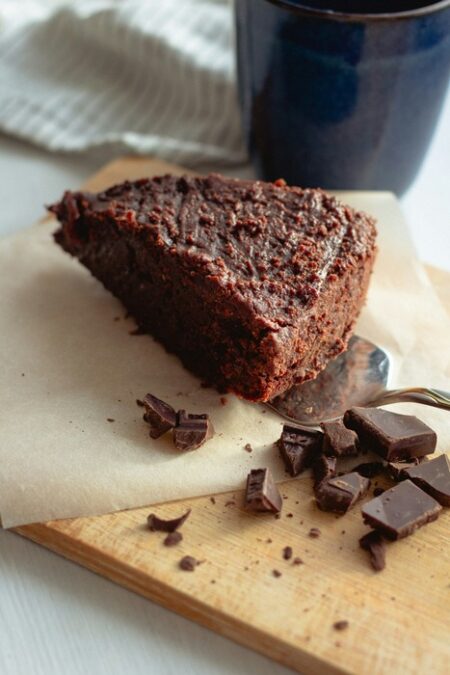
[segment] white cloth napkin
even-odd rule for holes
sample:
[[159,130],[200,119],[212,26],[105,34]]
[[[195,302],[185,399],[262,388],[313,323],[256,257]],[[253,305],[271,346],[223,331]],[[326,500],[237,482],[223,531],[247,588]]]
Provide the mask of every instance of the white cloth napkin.
[[245,159],[235,85],[232,6],[229,0],[84,0],[50,8],[37,0],[0,0],[0,130],[55,151],[79,151],[115,143],[120,149],[153,154],[181,163],[192,165],[210,161],[219,164],[242,163]]

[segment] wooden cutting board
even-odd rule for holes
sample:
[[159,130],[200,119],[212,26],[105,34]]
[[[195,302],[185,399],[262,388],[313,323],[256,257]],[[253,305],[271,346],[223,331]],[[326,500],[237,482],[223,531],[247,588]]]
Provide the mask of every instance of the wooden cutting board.
[[[450,659],[450,584],[449,509],[441,518],[405,540],[389,546],[386,570],[377,574],[370,569],[366,553],[358,548],[358,539],[365,530],[358,508],[341,518],[320,511],[314,506],[309,476],[284,482],[280,488],[285,499],[282,517],[247,514],[242,508],[242,493],[237,492],[170,503],[100,516],[55,521],[16,528],[18,533],[154,601],[301,672],[307,674],[351,673],[361,675],[421,673],[448,674]],[[124,159],[110,164],[87,184],[93,191],[124,179],[151,175],[174,169],[163,162],[144,159]],[[145,524],[150,509],[163,517],[176,517],[190,507],[193,513],[182,528],[183,542],[170,549],[163,545],[164,534],[150,532]],[[430,269],[430,275],[443,302],[450,308],[450,275]],[[193,572],[183,572],[177,567],[180,558],[189,554],[202,562]],[[282,558],[283,547],[291,546],[304,563],[296,565]],[[333,626],[334,622],[348,620],[348,628],[338,631]],[[321,530],[319,538],[310,538],[309,531],[313,525]]]

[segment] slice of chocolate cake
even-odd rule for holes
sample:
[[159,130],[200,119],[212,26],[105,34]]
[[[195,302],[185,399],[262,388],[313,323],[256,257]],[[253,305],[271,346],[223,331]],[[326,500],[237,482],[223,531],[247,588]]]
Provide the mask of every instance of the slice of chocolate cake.
[[365,296],[374,259],[376,233],[373,219],[344,205],[323,191],[285,186],[284,181],[270,183],[234,180],[215,175],[204,177],[180,177],[169,175],[120,184],[98,194],[66,192],[61,202],[49,208],[62,223],[54,238],[67,251],[79,259],[124,304],[143,330],[152,334],[180,358],[186,366],[212,384],[250,400],[265,401],[301,381],[315,377],[328,361],[344,350]]

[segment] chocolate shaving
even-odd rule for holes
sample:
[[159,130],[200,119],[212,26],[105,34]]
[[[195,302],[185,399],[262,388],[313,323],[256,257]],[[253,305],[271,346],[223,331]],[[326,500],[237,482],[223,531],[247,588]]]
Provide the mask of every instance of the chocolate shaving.
[[381,533],[376,530],[372,530],[359,539],[359,544],[361,548],[369,553],[370,557],[370,563],[375,571],[382,571],[385,567],[385,563],[386,543]]
[[191,509],[188,509],[184,514],[179,517],[173,519],[167,520],[159,518],[156,514],[152,513],[147,517],[147,523],[150,530],[153,531],[175,532],[179,528],[180,528],[189,516],[191,512]]

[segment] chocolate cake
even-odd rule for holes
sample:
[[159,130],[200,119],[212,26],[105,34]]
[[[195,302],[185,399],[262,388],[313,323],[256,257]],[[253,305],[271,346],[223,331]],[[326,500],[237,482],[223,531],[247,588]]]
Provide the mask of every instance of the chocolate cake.
[[374,259],[376,232],[373,219],[344,205],[323,191],[286,186],[283,180],[270,183],[235,180],[216,175],[194,177],[167,175],[118,185],[98,194],[66,192],[60,202],[50,208],[62,224],[54,237],[60,246],[78,259],[118,298],[135,318],[141,330],[149,332],[180,358],[186,366],[213,385],[253,401],[266,401],[295,384],[315,377],[327,362],[345,349],[356,318],[363,304]]

